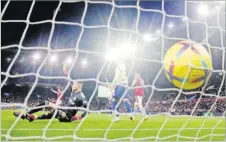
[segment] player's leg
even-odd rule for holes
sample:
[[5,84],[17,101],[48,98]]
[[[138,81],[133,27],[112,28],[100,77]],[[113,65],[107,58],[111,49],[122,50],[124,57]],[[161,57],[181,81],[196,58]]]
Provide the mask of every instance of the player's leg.
[[[129,100],[127,96],[126,87],[122,86],[116,86],[115,91],[115,93],[114,98],[118,98],[114,100],[113,107],[114,107],[113,109],[115,110],[115,106],[116,106],[118,101],[116,100],[120,100],[121,97],[124,97],[123,102],[125,104],[127,112],[130,113],[131,111],[131,106]],[[119,114],[116,114],[116,116],[113,121],[119,121]],[[117,108],[116,108],[117,110],[119,109]]]
[[124,98],[123,97],[123,102],[126,108],[127,113],[131,113],[131,104],[128,98],[128,95],[126,87],[122,86],[120,87],[122,87],[121,90],[122,95]]
[[[64,113],[65,112],[60,112],[59,114],[59,118],[58,118],[60,122],[69,122],[73,121],[80,120],[86,116],[87,112],[85,110],[80,116],[76,116],[76,115],[78,111],[77,109],[70,109],[72,110],[68,110]],[[88,100],[84,99],[83,100],[76,102],[76,106],[79,107],[87,108],[87,101]]]
[[[40,111],[44,108],[35,108],[30,110],[26,112],[28,113],[24,113],[21,115],[21,119],[24,119],[28,117],[28,114],[32,114]],[[43,101],[45,102],[42,102],[35,106],[37,107],[47,105],[50,103],[47,101]],[[21,113],[22,112],[13,112],[13,114],[15,117],[19,117]]]
[[127,112],[127,113],[131,113],[131,105],[129,101],[128,97],[125,97],[123,100],[123,102],[125,105]]
[[138,111],[139,109],[144,116],[145,116],[145,120],[147,120],[147,116],[144,108],[142,104],[143,96],[137,96],[135,97],[136,99],[134,105],[134,111],[133,116],[130,117],[130,118],[133,122],[135,119],[135,115]]
[[[42,108],[33,108],[35,109],[32,109],[26,113],[31,114],[32,114],[40,111],[44,109]],[[44,101],[44,102],[39,103],[36,107],[47,105],[49,105],[49,102],[48,101]]]
[[[31,122],[37,119],[43,120],[44,119],[51,119],[54,114],[55,110],[53,108],[51,111],[45,114],[44,114],[37,116],[33,114],[27,114],[26,119],[30,121]],[[56,117],[58,116],[57,114]]]
[[[77,111],[77,109],[75,113],[73,113],[73,115],[71,119],[71,121],[80,120],[84,118],[87,114],[87,111],[83,111],[83,112],[80,116],[76,116]],[[87,108],[87,101],[88,100],[84,99],[83,98],[82,105],[82,106],[80,107]]]
[[[19,117],[20,116],[21,119],[25,119],[26,118],[26,113],[21,114],[22,112],[13,112],[13,114],[15,117]],[[21,115],[21,116],[20,115]]]
[[116,106],[117,104],[119,99],[115,96],[114,96],[111,101],[111,107],[112,113],[114,111],[115,112],[116,110],[116,117],[112,120],[115,121],[119,121],[119,119],[120,121],[118,112],[119,110],[119,106],[117,109]]
[[58,113],[58,117],[57,117],[60,122],[71,122],[73,118],[72,118],[71,114],[74,113],[76,114],[77,112],[77,110],[68,110],[62,111],[64,110],[59,110]]
[[143,97],[144,96],[137,96],[138,104],[137,103],[139,110],[140,110],[142,114],[146,116],[146,113],[142,103]]
[[[109,98],[108,101],[108,109],[111,110],[112,110],[112,98]],[[109,114],[110,117],[112,115],[112,111],[110,111]]]
[[130,120],[134,121],[135,119],[136,112],[137,114],[139,110],[138,104],[138,100],[137,96],[135,96],[134,109],[132,116],[130,116]]
[[138,114],[139,109],[138,104],[138,97],[136,95],[135,97],[134,110],[134,116],[137,112]]
[[[87,111],[85,111],[81,114],[80,119],[84,118],[87,114]],[[85,100],[83,100],[83,105],[82,106],[83,108],[87,108],[87,101]]]
[[110,108],[111,111],[112,109],[112,112],[116,110],[116,106],[118,101],[119,94],[118,93],[118,86],[115,87],[115,92],[112,97],[110,103],[111,103]]
[[72,113],[65,112],[59,113],[59,118],[57,119],[61,122],[70,122],[78,120],[80,120],[86,116],[87,112],[84,112],[80,115],[82,116],[76,116],[76,114],[78,110],[71,110],[69,111],[73,112],[74,115],[73,116],[71,115]]

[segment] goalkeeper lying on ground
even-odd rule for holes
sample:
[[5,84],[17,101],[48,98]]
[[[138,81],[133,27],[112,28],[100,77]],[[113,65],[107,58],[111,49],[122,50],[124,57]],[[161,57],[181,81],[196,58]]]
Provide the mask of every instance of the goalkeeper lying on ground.
[[[58,91],[56,91],[57,97],[57,99],[56,100],[52,99],[47,98],[49,99],[44,101],[39,102],[38,106],[37,104],[36,107],[40,107],[42,108],[35,108],[28,111],[27,114],[31,114],[44,110],[42,109],[45,109],[40,106],[44,106],[49,105],[49,107],[45,107],[46,110],[48,108],[53,109],[55,109],[53,108],[57,105],[61,105],[62,103],[62,93],[61,95],[62,90],[59,86]],[[20,114],[20,112],[14,112],[14,114],[13,112],[14,116],[18,117]],[[24,114],[20,117],[23,119],[25,119],[26,115]],[[51,89],[52,91],[52,88]]]
[[[76,109],[68,109],[64,110],[60,109],[54,109],[52,110],[46,114],[40,115],[41,116],[36,116],[32,114],[24,114],[26,119],[28,119],[30,122],[36,119],[51,119],[53,116],[55,111],[57,111],[55,117],[55,118],[59,119],[60,122],[70,122],[75,120],[79,120],[86,116],[87,112],[85,111],[80,115],[82,116],[75,116],[78,110]],[[67,104],[68,107],[81,107],[86,108],[87,106],[87,100],[86,100],[84,95],[81,89],[82,89],[82,82],[74,82],[72,85],[72,92],[70,96],[69,100]]]

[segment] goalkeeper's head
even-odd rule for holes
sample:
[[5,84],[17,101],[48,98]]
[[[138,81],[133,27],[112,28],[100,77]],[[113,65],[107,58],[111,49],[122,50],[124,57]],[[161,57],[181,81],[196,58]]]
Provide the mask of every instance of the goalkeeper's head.
[[74,83],[73,81],[72,87],[72,91],[81,91],[82,90],[83,82],[81,81],[75,81]]

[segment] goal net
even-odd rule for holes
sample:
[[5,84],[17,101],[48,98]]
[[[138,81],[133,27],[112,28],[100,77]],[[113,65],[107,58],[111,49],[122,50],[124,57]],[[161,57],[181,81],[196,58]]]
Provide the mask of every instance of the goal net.
[[[2,36],[1,53],[1,141],[29,141],[33,140],[56,141],[226,141],[225,128],[226,104],[225,83],[226,68],[225,57],[226,53],[225,44],[225,1],[153,1],[139,0],[135,1],[87,0],[71,1],[61,0],[48,2],[36,1],[1,1],[2,6],[1,15]],[[185,40],[201,44],[208,52],[212,61],[212,67],[202,87],[188,91],[176,87],[169,82],[164,72],[164,57],[167,51],[173,44]],[[82,90],[88,101],[87,108],[74,107],[69,109],[76,109],[89,112],[83,119],[67,123],[60,122],[55,118],[56,112],[49,120],[36,120],[32,123],[21,119],[22,113],[17,117],[13,117],[13,112],[21,110],[24,114],[30,109],[50,107],[48,103],[41,106],[36,105],[55,97],[50,89],[62,87],[63,105],[55,105],[55,109],[68,110],[67,102],[71,92],[71,85],[72,81],[83,81],[83,86]],[[120,54],[124,56],[128,79],[127,92],[132,107],[135,101],[134,90],[138,88],[131,86],[135,73],[139,72],[144,80],[145,84],[143,88],[145,92],[143,103],[148,118],[137,111],[135,122],[129,120],[130,113],[126,113],[123,105],[123,97],[118,101],[116,107],[121,109],[112,112],[112,116],[110,116],[108,97],[112,92],[110,88],[115,74],[115,65]],[[121,114],[119,122],[111,121],[117,113]],[[48,113],[49,109],[44,109],[36,115]],[[64,64],[68,64],[68,71],[65,76]]]

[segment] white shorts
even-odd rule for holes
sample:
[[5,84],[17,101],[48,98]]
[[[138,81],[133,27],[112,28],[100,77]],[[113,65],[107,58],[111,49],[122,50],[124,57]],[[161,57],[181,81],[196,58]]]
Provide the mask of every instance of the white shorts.
[[135,96],[136,101],[134,102],[138,105],[141,104],[142,105],[143,96]]

